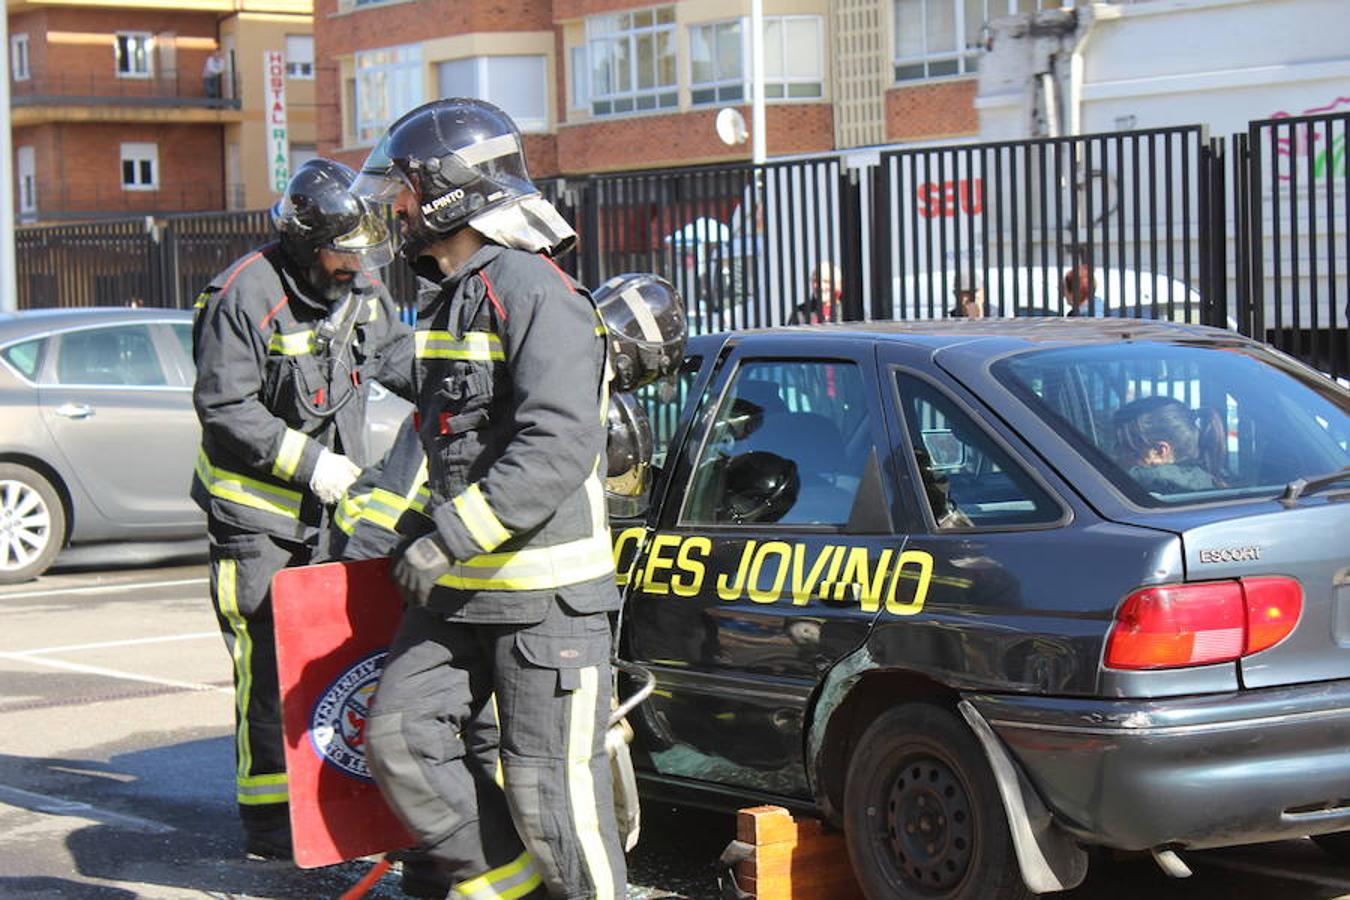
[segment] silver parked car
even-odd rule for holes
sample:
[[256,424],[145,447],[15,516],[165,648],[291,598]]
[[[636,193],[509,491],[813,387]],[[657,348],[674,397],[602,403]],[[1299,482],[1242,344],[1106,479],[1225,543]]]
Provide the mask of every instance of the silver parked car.
[[[191,539],[205,534],[205,518],[188,495],[201,435],[192,404],[191,312],[171,309],[89,308],[0,314],[0,584],[27,580],[43,574],[66,544]],[[374,385],[368,423],[372,453],[382,454],[411,407]]]

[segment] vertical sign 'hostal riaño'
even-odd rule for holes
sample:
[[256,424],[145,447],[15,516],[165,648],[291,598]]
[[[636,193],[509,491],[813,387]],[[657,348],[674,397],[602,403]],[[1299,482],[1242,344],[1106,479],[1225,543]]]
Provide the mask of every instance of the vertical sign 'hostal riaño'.
[[285,94],[285,79],[286,75],[284,53],[276,51],[265,51],[264,56],[265,67],[264,76],[267,97],[266,112],[268,182],[273,192],[284,193],[289,177],[289,152]]

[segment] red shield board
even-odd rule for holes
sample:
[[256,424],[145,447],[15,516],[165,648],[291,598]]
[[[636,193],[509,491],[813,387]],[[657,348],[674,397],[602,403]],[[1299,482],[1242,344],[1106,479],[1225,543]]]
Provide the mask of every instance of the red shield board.
[[297,866],[310,868],[409,846],[414,842],[386,805],[366,766],[364,751],[365,725],[386,649],[396,632],[403,606],[389,574],[388,559],[377,559],[285,569],[273,579],[273,608],[279,680],[281,688],[294,856]]

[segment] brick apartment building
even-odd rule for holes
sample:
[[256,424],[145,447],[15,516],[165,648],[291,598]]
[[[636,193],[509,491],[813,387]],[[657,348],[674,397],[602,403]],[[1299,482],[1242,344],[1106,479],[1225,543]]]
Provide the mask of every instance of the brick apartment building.
[[[261,207],[273,200],[265,122],[264,50],[287,52],[286,91],[291,158],[294,163],[315,153],[314,74],[310,0],[181,0],[170,5],[156,0],[73,1],[8,0],[8,17],[16,212],[20,222],[85,220],[145,214]],[[215,53],[222,68],[218,84],[206,75],[207,59]]]
[[[662,4],[624,0],[315,0],[319,152],[357,165],[384,127],[401,112],[437,96],[474,95],[499,103],[522,125],[532,172],[541,175],[597,172],[749,159],[749,145],[727,146],[716,137],[713,121],[721,107],[736,106],[749,121],[749,0],[678,0]],[[887,143],[970,138],[978,132],[976,72],[989,18],[1061,4],[1062,0],[764,0],[768,156],[817,153]]]

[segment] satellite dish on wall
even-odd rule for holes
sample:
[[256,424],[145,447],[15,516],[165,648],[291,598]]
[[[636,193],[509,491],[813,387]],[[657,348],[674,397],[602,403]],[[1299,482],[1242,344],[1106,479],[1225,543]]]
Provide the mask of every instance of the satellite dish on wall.
[[715,128],[718,138],[731,147],[745,143],[749,137],[745,119],[738,109],[727,107],[719,111],[715,120]]

